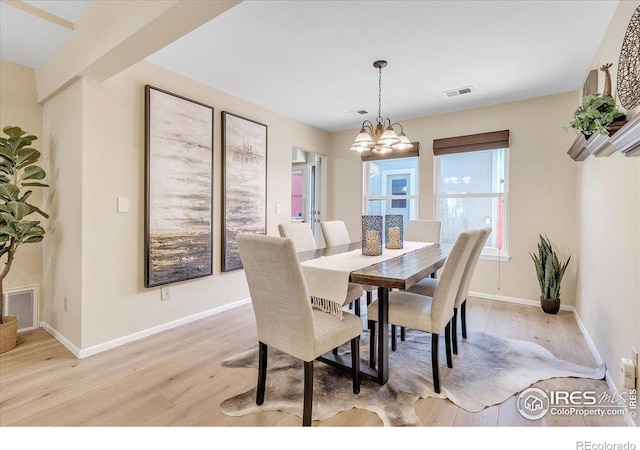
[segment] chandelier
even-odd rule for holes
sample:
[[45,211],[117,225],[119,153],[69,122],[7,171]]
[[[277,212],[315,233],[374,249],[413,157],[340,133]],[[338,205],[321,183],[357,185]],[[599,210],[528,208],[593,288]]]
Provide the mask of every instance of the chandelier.
[[[382,154],[394,151],[404,151],[413,149],[413,145],[404,132],[402,125],[399,123],[392,123],[389,118],[382,118],[381,113],[381,87],[382,69],[387,65],[387,61],[381,60],[373,62],[373,67],[378,69],[379,73],[378,110],[378,114],[375,127],[371,121],[365,120],[360,131],[350,149],[354,151],[362,152],[366,150]],[[395,133],[394,126],[398,126],[401,132]]]

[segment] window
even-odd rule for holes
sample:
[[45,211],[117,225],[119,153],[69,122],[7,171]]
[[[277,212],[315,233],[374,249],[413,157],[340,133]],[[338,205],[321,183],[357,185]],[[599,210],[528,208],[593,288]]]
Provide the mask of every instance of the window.
[[460,232],[466,229],[491,225],[492,231],[483,250],[481,258],[508,261],[508,177],[509,129],[491,132],[433,140],[435,180],[435,215],[442,222],[441,243],[453,243]]
[[404,157],[400,158],[368,161],[364,163],[364,198],[363,213],[373,215],[399,214],[403,216],[403,222],[405,234],[408,220],[418,218],[418,157]]
[[507,241],[507,206],[508,184],[507,174],[508,162],[508,147],[489,150],[442,154],[435,157],[435,166],[436,215],[442,222],[441,242],[446,243],[453,243],[459,233],[469,228],[477,228],[488,225],[492,227],[492,232],[488,239],[482,254],[483,259],[495,259],[508,260]]

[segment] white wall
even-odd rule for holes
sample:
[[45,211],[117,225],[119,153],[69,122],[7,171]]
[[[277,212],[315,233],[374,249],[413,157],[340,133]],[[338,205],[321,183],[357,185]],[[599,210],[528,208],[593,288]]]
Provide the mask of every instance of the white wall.
[[[575,108],[575,92],[556,95],[410,120],[402,122],[406,133],[412,141],[420,142],[420,188],[419,217],[430,220],[434,216],[433,162],[433,139],[510,129],[509,170],[509,232],[508,243],[511,260],[506,263],[480,260],[471,286],[473,292],[538,301],[540,294],[534,267],[528,252],[537,250],[538,233],[547,234],[563,259],[576,253],[575,220],[576,197],[575,180],[577,166],[566,153],[575,136],[572,131],[565,131],[562,127],[568,123]],[[351,130],[332,135],[332,164],[330,170],[330,220],[345,220],[353,237],[360,237],[360,230],[362,169],[359,154],[348,150],[358,130]],[[572,305],[575,295],[575,277],[577,264],[572,263],[567,270],[561,294],[563,303]]]
[[[220,114],[224,110],[267,124],[268,128],[267,185],[267,233],[277,235],[277,224],[290,219],[291,150],[294,146],[326,154],[330,140],[327,133],[280,115],[147,62],[143,61],[104,82],[82,80],[82,109],[61,117],[83,130],[81,150],[82,168],[81,203],[61,228],[63,233],[82,224],[81,262],[81,339],[64,335],[79,348],[84,349],[234,302],[249,297],[243,270],[221,274],[221,229],[222,187]],[[160,302],[160,288],[144,288],[144,173],[145,161],[144,138],[144,84],[149,84],[215,107],[214,134],[214,276],[171,284],[171,300]],[[61,298],[68,294],[57,288],[47,303],[49,314],[56,317],[67,314],[60,308]],[[52,112],[59,110],[60,99],[72,94],[66,89],[45,104],[46,122],[53,121]],[[130,198],[130,214],[116,213],[116,199],[121,196]],[[59,280],[49,279],[49,283],[64,284],[77,276],[76,270],[69,271],[58,272]],[[76,170],[77,164],[59,167],[58,182],[72,170]],[[47,133],[56,136],[61,134],[62,124],[47,126]],[[52,248],[44,257],[61,262],[60,257]],[[281,214],[275,214],[275,203],[281,204]],[[66,150],[66,146],[58,144],[60,150]]]
[[[80,346],[82,325],[81,321],[83,289],[82,285],[83,263],[82,255],[83,225],[82,217],[83,161],[83,138],[84,134],[82,116],[85,81],[78,80],[44,105],[43,114],[43,134],[45,162],[50,187],[46,190],[44,207],[50,216],[46,226],[47,234],[44,240],[43,258],[45,291],[43,320],[76,346]],[[65,311],[65,298],[67,306]]]
[[[631,348],[640,349],[640,158],[625,157],[617,153],[607,158],[596,158],[591,156],[578,165],[577,194],[578,271],[576,308],[599,353],[605,362],[618,388],[623,388],[617,377],[620,357],[631,358]],[[639,6],[640,2],[620,2],[590,69],[595,69],[610,61],[614,65],[610,70],[614,96],[616,91],[617,64],[624,33],[635,9]],[[604,76],[599,72],[599,92],[603,92]],[[639,113],[640,107],[627,112],[628,119]]]

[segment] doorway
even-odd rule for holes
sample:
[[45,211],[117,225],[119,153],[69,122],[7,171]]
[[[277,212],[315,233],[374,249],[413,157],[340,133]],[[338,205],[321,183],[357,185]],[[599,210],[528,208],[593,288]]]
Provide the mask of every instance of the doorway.
[[325,189],[326,169],[326,156],[296,148],[292,151],[291,192],[291,222],[308,222],[316,239],[316,246],[321,247],[325,246],[319,224],[323,219],[325,209],[323,205],[326,201]]

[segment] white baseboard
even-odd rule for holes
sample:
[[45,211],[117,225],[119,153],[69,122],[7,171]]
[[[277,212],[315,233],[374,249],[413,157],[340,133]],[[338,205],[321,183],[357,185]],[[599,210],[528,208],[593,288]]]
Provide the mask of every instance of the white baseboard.
[[250,303],[250,298],[246,298],[240,300],[192,315],[163,324],[93,346],[83,349],[79,349],[61,334],[56,330],[45,322],[41,322],[41,326],[68,349],[78,358],[83,358],[97,354],[156,334],[185,324],[229,310]]
[[[506,296],[491,294],[482,293],[476,292],[469,292],[469,297],[477,297],[492,300],[505,302],[525,305],[532,306],[540,306],[540,301]],[[560,310],[569,311],[574,311],[573,306],[569,305],[565,305],[561,304]]]
[[[572,312],[575,318],[581,332],[597,364],[602,365],[604,363],[595,346],[586,328],[574,306],[570,305],[561,305],[561,310]],[[533,300],[475,292],[469,292],[469,296],[482,298],[492,300],[539,307],[541,302]],[[605,380],[609,388],[614,396],[620,396],[619,392],[608,369],[605,369]],[[627,426],[632,427],[636,426],[628,413],[623,416]]]
[[40,327],[46,331],[57,340],[66,348],[77,358],[80,358],[80,349],[73,344],[69,340],[50,325],[46,322],[42,321],[40,323]]

